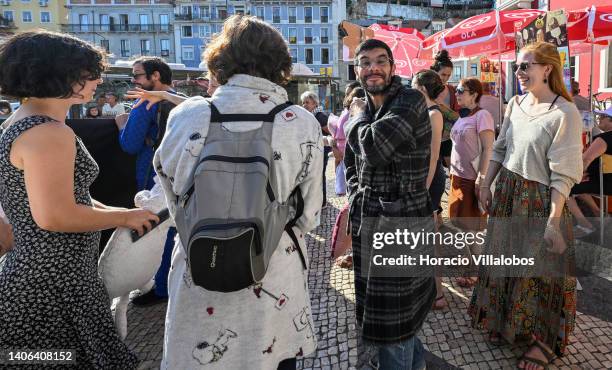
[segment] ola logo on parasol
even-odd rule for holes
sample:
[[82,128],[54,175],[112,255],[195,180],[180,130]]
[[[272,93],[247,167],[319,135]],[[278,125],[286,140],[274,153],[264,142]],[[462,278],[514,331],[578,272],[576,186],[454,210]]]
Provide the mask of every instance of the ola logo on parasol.
[[412,63],[413,63],[414,66],[419,67],[424,67],[426,64],[426,62],[422,60],[418,59],[413,59]]
[[541,13],[542,12],[534,11],[527,11],[518,13],[503,14],[504,18],[513,19],[522,19],[522,20],[540,15]]
[[604,14],[600,15],[600,20],[607,22],[612,22],[612,13],[606,13],[608,14]]
[[398,59],[394,60],[394,64],[395,64],[397,68],[403,68],[408,66],[408,65],[407,61],[403,60],[396,60]]
[[492,18],[490,16],[486,16],[481,18],[470,20],[461,24],[460,28],[463,29],[468,29],[479,26],[483,24],[484,24]]

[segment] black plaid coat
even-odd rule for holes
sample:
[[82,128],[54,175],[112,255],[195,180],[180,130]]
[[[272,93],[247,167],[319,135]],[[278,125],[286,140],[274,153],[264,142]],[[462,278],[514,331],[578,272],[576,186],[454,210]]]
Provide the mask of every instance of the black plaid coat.
[[391,217],[432,217],[432,210],[426,185],[430,157],[431,127],[425,100],[421,93],[402,85],[399,77],[395,76],[386,92],[384,104],[376,111],[369,97],[366,112],[350,118],[346,128],[347,142],[345,160],[349,199],[356,295],[356,315],[364,340],[376,344],[390,344],[410,338],[419,330],[435,298],[435,283],[433,277],[419,278],[376,278],[368,276],[369,266],[362,266],[362,261],[369,264],[372,245],[363,241],[376,230],[376,222],[370,222],[380,215]]

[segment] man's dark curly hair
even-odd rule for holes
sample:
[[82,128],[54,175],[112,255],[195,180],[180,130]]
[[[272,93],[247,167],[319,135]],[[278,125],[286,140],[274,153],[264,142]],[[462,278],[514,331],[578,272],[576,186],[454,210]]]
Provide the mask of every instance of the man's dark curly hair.
[[60,98],[64,99],[79,95],[72,90],[75,84],[84,87],[86,81],[99,79],[106,66],[105,55],[103,51],[88,43],[75,37],[63,34],[40,30],[16,34],[0,46],[0,94],[6,96],[17,98],[33,97],[38,98]]
[[290,77],[292,65],[292,61],[287,44],[280,33],[270,25],[252,16],[234,15],[225,21],[223,31],[216,36],[205,50],[204,58],[207,62],[208,68],[219,84],[224,85],[234,74],[246,74],[266,79],[276,84],[283,85],[287,83]]
[[168,85],[172,85],[172,71],[170,67],[162,58],[156,57],[151,57],[143,56],[145,57],[140,57],[134,60],[134,64],[141,64],[146,74],[146,78],[150,81],[151,76],[154,72],[158,72],[160,76],[159,81],[163,84]]

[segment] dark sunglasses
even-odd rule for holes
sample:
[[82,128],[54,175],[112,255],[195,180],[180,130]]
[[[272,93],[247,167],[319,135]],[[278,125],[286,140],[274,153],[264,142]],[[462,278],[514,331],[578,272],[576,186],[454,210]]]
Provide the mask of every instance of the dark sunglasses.
[[466,92],[470,92],[469,90],[462,87],[457,87],[456,90],[456,94],[461,95]]
[[514,64],[512,67],[514,73],[516,73],[519,69],[524,72],[528,70],[531,64],[532,65],[542,65],[546,63],[537,63],[535,62],[531,63],[527,62],[523,62],[519,64]]
[[140,76],[144,76],[147,74],[145,73],[137,73],[135,74],[131,73],[130,72],[129,77],[136,79]]

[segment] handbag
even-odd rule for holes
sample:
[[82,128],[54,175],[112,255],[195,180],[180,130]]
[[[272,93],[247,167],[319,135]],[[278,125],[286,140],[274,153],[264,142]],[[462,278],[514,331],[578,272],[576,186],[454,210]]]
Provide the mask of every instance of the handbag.
[[351,235],[347,231],[349,219],[349,209],[350,207],[348,203],[342,208],[337,217],[335,223],[333,230],[332,236],[331,249],[332,249],[331,254],[334,259],[340,256],[346,254],[344,253],[352,248],[352,244]]

